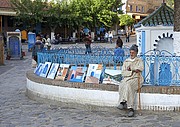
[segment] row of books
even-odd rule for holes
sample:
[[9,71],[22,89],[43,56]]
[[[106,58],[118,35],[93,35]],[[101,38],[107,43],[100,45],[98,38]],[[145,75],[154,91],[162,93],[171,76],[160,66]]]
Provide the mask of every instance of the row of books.
[[39,63],[39,64],[34,71],[35,74],[39,76],[51,79],[60,80],[64,81],[65,80],[72,82],[78,82],[93,83],[98,84],[102,82],[102,83],[109,84],[114,84],[118,85],[121,79],[121,70],[105,69],[103,72],[103,65],[101,64],[89,64],[89,66],[88,67],[80,66],[72,66],[69,64],[60,64],[56,63],[46,62],[44,63]]

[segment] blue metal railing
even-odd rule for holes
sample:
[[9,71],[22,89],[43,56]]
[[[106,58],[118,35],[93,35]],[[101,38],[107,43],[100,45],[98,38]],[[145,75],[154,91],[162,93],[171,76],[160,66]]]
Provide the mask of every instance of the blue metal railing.
[[[127,47],[123,47],[125,54],[124,58],[117,61],[113,61],[115,56],[114,55],[114,49],[101,47],[92,47],[92,53],[88,54],[85,54],[85,48],[74,46],[72,47],[56,49],[53,49],[49,51],[47,50],[41,51],[43,52],[38,52],[38,63],[41,63],[50,62],[62,64],[62,63],[66,64],[77,65],[86,66],[89,64],[103,64],[105,68],[109,68],[120,69],[122,65],[121,60],[122,62],[129,57],[129,48]],[[144,66],[145,68],[143,72],[144,82],[144,84],[155,85],[165,86],[172,85],[176,85],[176,86],[180,85],[180,72],[179,74],[180,66],[180,57],[165,50],[159,51],[157,51],[151,50],[143,54],[140,54],[139,57],[141,57],[144,62]]]
[[145,81],[144,79],[144,83],[148,84],[164,86],[172,85],[173,86],[180,85],[180,74],[179,70],[180,66],[180,57],[167,51],[163,50],[161,51],[149,51],[144,54],[141,55],[142,60],[143,58],[145,68],[143,74]]

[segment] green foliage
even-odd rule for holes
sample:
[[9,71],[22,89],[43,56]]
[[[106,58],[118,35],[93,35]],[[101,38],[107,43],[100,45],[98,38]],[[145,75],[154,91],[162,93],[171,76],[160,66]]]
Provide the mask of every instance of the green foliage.
[[133,20],[135,19],[131,18],[131,16],[126,14],[122,15],[119,16],[120,20],[120,26],[129,26],[133,25],[135,21]]
[[172,8],[174,8],[174,0],[166,0],[167,5],[171,7]]
[[14,6],[17,13],[17,17],[15,17],[20,25],[21,24],[24,22],[30,27],[30,26],[34,26],[38,23],[39,23],[43,22],[43,18],[44,18],[47,6],[46,2],[48,1],[46,0],[37,0],[33,1],[29,0],[11,0],[12,5]]
[[48,3],[47,0],[33,0],[35,1],[29,0],[11,0],[12,4],[15,6],[17,13],[18,16],[16,18],[19,22],[17,23],[21,23],[24,22],[30,26],[34,26],[38,23],[46,22],[45,23],[49,24],[50,28],[56,29],[54,28],[57,26],[66,26],[76,28],[80,28],[78,27],[85,26],[91,28],[93,28],[98,27],[103,25],[107,27],[111,26],[119,21],[118,14],[122,13],[118,8],[122,5],[121,0],[60,0],[54,0]]

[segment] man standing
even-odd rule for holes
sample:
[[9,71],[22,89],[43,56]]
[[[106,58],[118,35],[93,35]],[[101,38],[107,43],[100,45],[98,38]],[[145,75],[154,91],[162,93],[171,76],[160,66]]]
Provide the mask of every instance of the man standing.
[[[143,78],[141,74],[141,73],[144,69],[143,61],[139,58],[137,56],[138,50],[138,46],[134,44],[134,45],[131,46],[130,51],[130,58],[124,61],[122,69],[122,73],[123,79],[120,84],[119,87],[119,103],[118,108],[122,110],[123,109],[128,108],[128,116],[130,117],[134,116],[134,100],[136,93],[138,89],[138,78],[140,78],[140,88],[141,87],[143,82]],[[140,74],[140,77],[139,76]]]
[[42,42],[41,36],[38,34],[36,37],[36,41],[32,48],[32,57],[37,63],[37,53],[38,51],[42,51],[43,47],[44,49],[44,44]]
[[105,42],[108,42],[108,39],[109,35],[107,31],[105,34]]
[[109,34],[110,43],[112,44],[113,35],[111,31]]
[[121,47],[122,49],[123,43],[123,42],[120,37],[119,35],[118,38],[116,42],[116,44],[119,43],[119,47]]
[[91,41],[92,43],[90,35],[86,34],[85,35],[85,36],[83,40],[83,41],[85,44],[86,49],[85,54],[87,54],[91,53]]
[[129,32],[126,32],[126,42],[129,42],[130,35]]

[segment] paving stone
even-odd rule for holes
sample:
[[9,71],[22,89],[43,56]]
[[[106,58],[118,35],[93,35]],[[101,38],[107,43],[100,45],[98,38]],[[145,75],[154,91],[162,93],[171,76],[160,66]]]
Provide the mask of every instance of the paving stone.
[[179,127],[180,126],[180,122],[178,121],[177,123],[175,120],[172,124],[172,127]]

